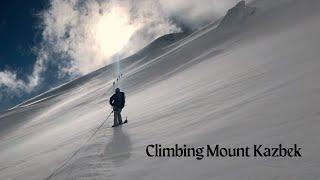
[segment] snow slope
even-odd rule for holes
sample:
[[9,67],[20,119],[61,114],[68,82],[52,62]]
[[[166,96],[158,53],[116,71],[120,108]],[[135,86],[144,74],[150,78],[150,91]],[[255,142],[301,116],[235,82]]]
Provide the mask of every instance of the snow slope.
[[[320,147],[319,133],[320,123],[320,53],[319,49],[320,41],[320,2],[316,0],[256,0],[247,6],[238,5],[236,9],[229,11],[224,24],[208,26],[182,39],[177,39],[169,43],[123,60],[120,65],[124,75],[120,85],[127,95],[127,103],[122,116],[128,116],[129,123],[121,128],[111,129],[112,117],[96,132],[97,128],[107,117],[112,110],[105,104],[113,91],[112,86],[114,79],[114,65],[110,65],[23,103],[0,115],[0,179],[165,179],[295,179],[319,179],[320,158],[318,151]],[[237,147],[242,145],[263,144],[274,146],[280,144],[300,144],[303,148],[303,158],[266,159],[252,158],[206,158],[199,161],[194,158],[150,158],[145,155],[146,145],[155,143],[165,145],[186,144],[190,146],[202,146],[208,144],[218,144]]]

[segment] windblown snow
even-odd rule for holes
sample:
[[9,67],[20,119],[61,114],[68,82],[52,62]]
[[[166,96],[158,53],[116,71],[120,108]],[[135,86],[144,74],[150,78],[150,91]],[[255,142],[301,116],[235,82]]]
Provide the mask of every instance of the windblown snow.
[[[161,38],[139,53],[121,61],[120,65],[123,76],[120,82],[121,89],[126,93],[127,103],[122,115],[128,117],[129,123],[120,128],[111,128],[113,117],[109,117],[100,129],[96,130],[112,111],[107,102],[113,91],[112,84],[115,80],[114,65],[109,65],[90,74],[31,99],[0,115],[0,179],[110,179],[114,180],[121,179],[139,180],[148,179],[220,179],[291,179],[320,179],[320,157],[319,153],[320,143],[320,58],[320,1],[314,0],[300,1],[296,0],[258,0],[248,4],[241,2],[222,19],[219,25],[213,23],[190,35],[176,34]],[[263,144],[274,146],[280,144],[298,144],[303,147],[302,158],[285,158],[279,159],[265,158],[206,158],[200,161],[193,158],[151,158],[146,155],[145,149],[148,144],[162,144],[166,145],[185,144],[192,146],[202,146],[208,144],[222,144],[228,146]]]

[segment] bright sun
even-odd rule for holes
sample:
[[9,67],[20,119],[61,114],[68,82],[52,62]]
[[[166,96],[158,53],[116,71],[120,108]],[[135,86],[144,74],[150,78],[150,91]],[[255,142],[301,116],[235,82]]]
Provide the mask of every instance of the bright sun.
[[120,51],[128,42],[130,38],[138,28],[134,25],[130,23],[129,18],[126,13],[124,13],[119,9],[113,9],[108,13],[103,15],[97,22],[97,24],[95,28],[95,37],[98,44],[104,56],[105,57],[109,57]]

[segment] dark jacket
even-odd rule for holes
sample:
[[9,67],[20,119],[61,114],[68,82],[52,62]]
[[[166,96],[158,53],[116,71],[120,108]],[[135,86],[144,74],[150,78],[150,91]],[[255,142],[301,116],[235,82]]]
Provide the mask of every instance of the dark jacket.
[[109,102],[112,107],[113,105],[114,110],[121,110],[125,105],[125,96],[124,92],[119,92],[121,91],[117,92],[111,96]]

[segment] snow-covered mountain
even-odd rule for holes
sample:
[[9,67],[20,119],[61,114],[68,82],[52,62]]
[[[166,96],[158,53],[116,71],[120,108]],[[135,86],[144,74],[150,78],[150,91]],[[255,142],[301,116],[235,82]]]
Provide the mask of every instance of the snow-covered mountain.
[[[127,103],[122,115],[128,117],[129,123],[121,128],[111,128],[112,116],[97,130],[98,126],[107,118],[111,111],[107,103],[109,97],[113,92],[115,65],[109,65],[90,74],[31,99],[0,115],[0,179],[128,179],[132,180],[151,179],[288,179],[319,179],[320,157],[318,153],[320,146],[320,77],[320,35],[320,0],[257,0],[247,4],[241,2],[227,13],[220,23],[213,23],[192,34],[174,34],[161,38],[135,55],[121,61],[120,65],[123,76],[120,82],[121,89],[126,93]],[[276,146],[280,144],[297,144],[302,146],[302,158],[207,158],[197,161],[194,157],[176,158],[151,158],[146,155],[146,146],[150,144],[161,144],[171,146],[178,144],[196,147],[211,144],[218,144],[235,147],[244,145],[261,144]]]

